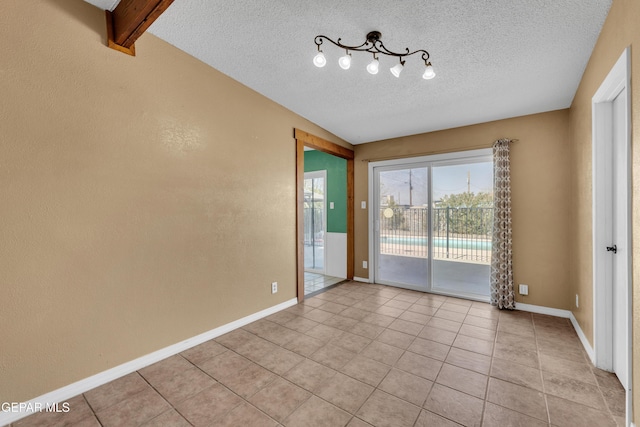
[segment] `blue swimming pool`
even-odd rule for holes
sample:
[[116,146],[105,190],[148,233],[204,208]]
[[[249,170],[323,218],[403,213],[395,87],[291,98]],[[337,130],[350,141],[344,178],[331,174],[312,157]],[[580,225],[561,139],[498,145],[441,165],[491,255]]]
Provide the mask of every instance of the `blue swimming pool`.
[[[491,250],[491,241],[485,240],[479,240],[459,238],[433,238],[433,245],[436,247],[446,248],[447,246],[450,248],[470,249],[477,250]],[[427,246],[429,240],[425,237],[411,236],[380,236],[380,243],[411,245]]]

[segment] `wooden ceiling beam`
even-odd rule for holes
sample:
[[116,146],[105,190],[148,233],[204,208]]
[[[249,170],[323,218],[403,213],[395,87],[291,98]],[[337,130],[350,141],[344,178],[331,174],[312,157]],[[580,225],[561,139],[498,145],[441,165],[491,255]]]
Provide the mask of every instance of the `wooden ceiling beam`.
[[135,42],[160,15],[172,4],[174,0],[121,0],[117,7],[111,12],[106,10],[107,30],[108,46],[116,50],[135,56]]

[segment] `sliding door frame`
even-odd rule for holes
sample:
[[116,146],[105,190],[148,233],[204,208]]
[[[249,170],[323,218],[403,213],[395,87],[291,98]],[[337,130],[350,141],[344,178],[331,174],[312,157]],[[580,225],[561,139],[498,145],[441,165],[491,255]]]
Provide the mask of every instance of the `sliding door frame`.
[[373,281],[376,283],[424,292],[430,292],[431,270],[430,272],[432,252],[431,212],[430,208],[427,212],[428,234],[428,244],[427,244],[428,256],[424,261],[428,264],[427,272],[428,276],[423,286],[416,284],[396,282],[391,283],[380,280],[379,274],[380,258],[380,236],[379,215],[381,203],[380,196],[380,173],[402,170],[412,169],[425,168],[427,172],[427,204],[431,205],[430,183],[431,177],[431,170],[428,163],[423,162],[418,159],[412,158],[410,162],[395,163],[395,161],[389,161],[389,164],[377,164],[371,169],[372,185],[374,189],[373,197],[369,196],[370,204],[370,223],[373,225],[369,240],[373,246],[372,251],[373,256],[368,256],[371,261],[370,269]]
[[299,303],[304,300],[304,183],[304,146],[338,157],[346,159],[347,165],[347,279],[352,281],[354,274],[354,151],[296,128],[293,135],[296,141],[296,240],[297,249],[296,253],[297,263],[297,298]]
[[[376,223],[380,201],[377,186],[376,169],[380,168],[407,167],[428,167],[428,205],[432,205],[432,170],[435,164],[443,164],[449,161],[453,163],[467,159],[477,159],[492,156],[492,148],[484,148],[471,150],[395,159],[370,162],[368,166],[368,198],[370,202],[369,217],[369,237],[370,283],[376,283],[378,267],[376,249]],[[429,214],[429,260],[427,292],[448,295],[448,293],[433,289],[433,273],[432,269],[433,263],[432,239],[431,208]],[[485,298],[470,295],[463,295],[467,298],[485,301]],[[408,289],[419,290],[414,287],[405,287]],[[403,287],[398,285],[393,286]]]

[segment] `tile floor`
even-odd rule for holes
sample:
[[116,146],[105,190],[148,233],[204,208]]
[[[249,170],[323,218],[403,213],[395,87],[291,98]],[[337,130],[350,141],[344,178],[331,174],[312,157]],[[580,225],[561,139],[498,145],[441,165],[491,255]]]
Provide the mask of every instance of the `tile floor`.
[[37,414],[16,422],[14,426],[50,425],[105,426],[141,425],[152,426],[350,426],[550,426],[622,426],[624,422],[624,392],[614,375],[592,368],[569,320],[528,313],[500,311],[486,304],[375,285],[347,282],[290,308],[68,400],[72,411],[66,414]]
[[305,295],[309,295],[341,282],[345,281],[345,279],[311,272],[304,272],[305,290]]

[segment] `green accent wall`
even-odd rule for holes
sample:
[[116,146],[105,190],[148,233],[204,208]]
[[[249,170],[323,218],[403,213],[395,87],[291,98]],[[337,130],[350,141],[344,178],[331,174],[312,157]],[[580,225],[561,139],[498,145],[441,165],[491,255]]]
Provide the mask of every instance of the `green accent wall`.
[[[347,232],[347,160],[319,151],[305,151],[304,164],[304,171],[309,172],[327,170],[327,232],[343,233]],[[329,208],[330,202],[334,202],[334,209]]]

